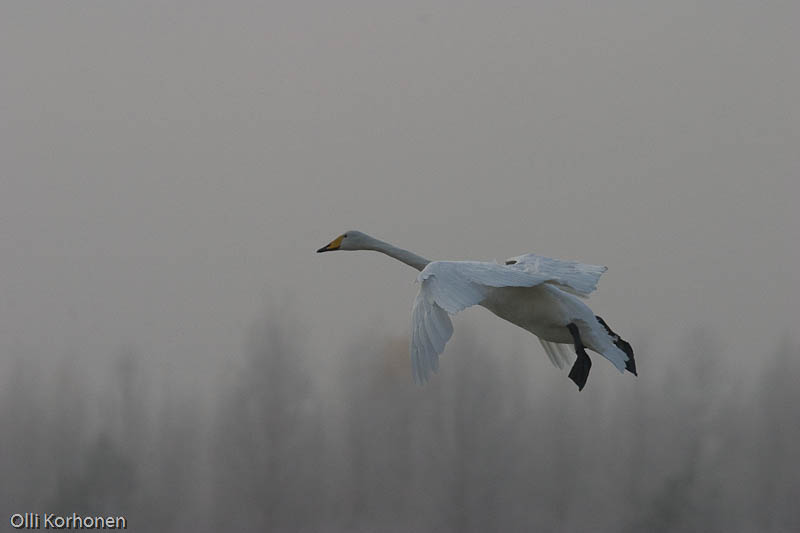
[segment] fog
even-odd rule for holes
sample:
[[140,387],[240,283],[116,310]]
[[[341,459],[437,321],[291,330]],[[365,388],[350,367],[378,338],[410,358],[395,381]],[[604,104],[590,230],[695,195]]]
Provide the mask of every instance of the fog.
[[[797,400],[800,299],[800,211],[799,2],[673,2],[665,3],[487,2],[141,2],[1,2],[0,7],[0,457],[0,519],[23,511],[126,514],[131,530],[423,531],[552,530],[658,531],[798,531]],[[377,253],[313,252],[348,229],[357,229],[431,259],[501,260],[527,252],[609,266],[589,304],[636,349],[639,378],[620,374],[598,356],[583,392],[548,362],[535,337],[477,308],[459,314],[438,375],[423,388],[412,384],[407,343],[416,271]]]
[[551,368],[537,348],[523,346],[502,350],[487,345],[474,330],[460,331],[443,362],[443,371],[424,389],[410,383],[406,341],[367,332],[352,340],[334,377],[334,391],[315,372],[322,354],[308,352],[293,331],[297,316],[265,315],[251,328],[247,351],[240,363],[209,373],[207,382],[176,388],[174,378],[133,349],[109,355],[98,380],[80,370],[88,361],[77,356],[59,358],[58,371],[47,377],[29,358],[3,368],[4,383],[0,399],[2,495],[4,509],[125,514],[133,531],[190,531],[249,530],[280,531],[796,531],[800,525],[796,505],[798,486],[798,346],[789,342],[768,348],[757,371],[743,376],[701,331],[683,338],[680,351],[657,361],[648,346],[639,352],[641,378],[604,371],[599,360],[585,390],[579,393],[563,372]]

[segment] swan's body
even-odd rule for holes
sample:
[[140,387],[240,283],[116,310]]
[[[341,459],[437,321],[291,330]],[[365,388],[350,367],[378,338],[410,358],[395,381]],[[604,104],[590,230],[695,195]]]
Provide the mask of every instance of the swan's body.
[[577,298],[551,285],[542,284],[527,288],[505,287],[494,289],[480,305],[488,309],[496,315],[530,332],[545,341],[562,344],[572,344],[572,339],[565,326],[579,317],[586,319],[583,315],[594,317],[589,308]]
[[356,231],[349,231],[317,251],[348,250],[372,250],[382,252],[421,271],[417,279],[420,284],[420,290],[415,300],[412,315],[411,353],[413,376],[418,383],[424,383],[438,368],[438,359],[453,331],[449,316],[473,305],[481,305],[500,317],[536,335],[553,364],[562,369],[576,357],[567,347],[574,346],[577,358],[569,376],[582,390],[592,364],[584,348],[600,353],[622,372],[626,369],[637,374],[631,346],[613,332],[579,297],[586,297],[595,290],[598,279],[606,267],[552,259],[531,254],[510,258],[505,264],[471,261],[432,261]]

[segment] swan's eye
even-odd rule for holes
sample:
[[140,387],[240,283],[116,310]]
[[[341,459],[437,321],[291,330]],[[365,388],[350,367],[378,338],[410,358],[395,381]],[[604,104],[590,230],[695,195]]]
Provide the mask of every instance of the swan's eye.
[[343,236],[343,238],[347,238],[347,234],[346,232]]
[[517,263],[517,261],[515,260],[509,260],[504,263],[507,265],[512,265]]

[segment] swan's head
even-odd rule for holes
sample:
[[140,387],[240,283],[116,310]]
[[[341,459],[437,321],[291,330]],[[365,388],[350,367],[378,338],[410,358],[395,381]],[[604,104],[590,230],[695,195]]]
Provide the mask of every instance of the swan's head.
[[354,230],[349,230],[335,239],[325,246],[317,250],[317,253],[338,250],[367,250],[371,249],[370,244],[374,242],[374,239],[364,233]]

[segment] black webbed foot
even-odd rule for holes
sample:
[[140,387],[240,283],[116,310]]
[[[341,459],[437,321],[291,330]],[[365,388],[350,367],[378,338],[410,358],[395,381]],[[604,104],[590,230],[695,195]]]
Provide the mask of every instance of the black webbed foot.
[[579,392],[583,389],[586,383],[592,364],[591,360],[588,355],[582,342],[577,326],[571,322],[567,327],[573,337],[577,359],[569,373],[569,378],[578,386]]
[[578,353],[578,357],[571,370],[568,376],[578,387],[579,391],[583,390],[584,387],[588,378],[592,363],[585,351]]

